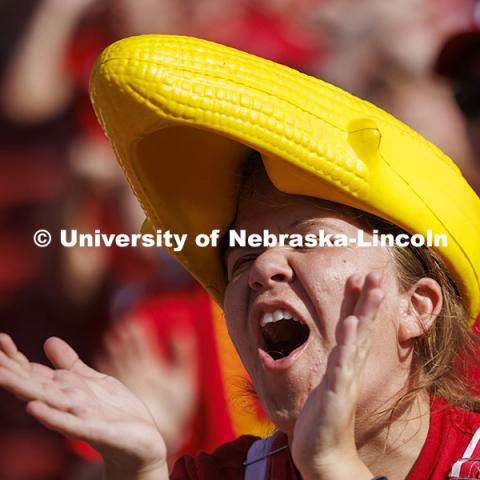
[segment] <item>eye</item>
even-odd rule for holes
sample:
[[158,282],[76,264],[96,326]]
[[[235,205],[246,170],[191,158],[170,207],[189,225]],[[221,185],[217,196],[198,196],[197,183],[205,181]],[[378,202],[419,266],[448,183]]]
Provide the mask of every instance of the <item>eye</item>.
[[258,255],[258,254],[249,253],[238,258],[234,261],[232,266],[230,269],[230,277],[232,276],[244,267],[255,260]]
[[312,247],[308,247],[304,245],[299,246],[299,245],[291,247],[293,250],[300,251],[307,251],[312,249]]

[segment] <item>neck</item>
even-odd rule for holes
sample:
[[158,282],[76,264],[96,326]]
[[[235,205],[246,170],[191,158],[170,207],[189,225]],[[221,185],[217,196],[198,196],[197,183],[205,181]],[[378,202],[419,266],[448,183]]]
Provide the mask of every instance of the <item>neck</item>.
[[392,414],[388,412],[384,414],[379,414],[379,420],[372,429],[371,415],[368,421],[356,420],[356,441],[360,457],[370,470],[376,475],[383,475],[392,480],[402,480],[406,478],[418,457],[426,440],[428,434],[430,418],[430,399],[426,393],[417,396],[411,404],[405,407],[400,407]]
[[[355,429],[356,443],[360,458],[363,462],[375,476],[385,476],[390,480],[405,480],[420,454],[428,434],[430,422],[430,398],[426,392],[418,395],[408,406],[398,406],[392,414],[390,409],[378,414],[370,412],[363,414],[358,411]],[[292,435],[287,434],[291,446]]]

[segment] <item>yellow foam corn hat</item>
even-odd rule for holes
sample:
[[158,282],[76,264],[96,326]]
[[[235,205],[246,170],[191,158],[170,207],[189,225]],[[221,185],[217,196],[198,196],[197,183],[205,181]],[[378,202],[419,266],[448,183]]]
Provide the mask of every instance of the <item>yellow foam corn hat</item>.
[[427,231],[448,236],[448,247],[437,248],[466,300],[473,320],[480,309],[480,201],[453,162],[436,147],[386,112],[331,85],[278,64],[217,44],[189,37],[162,35],[144,35],[124,39],[108,47],[98,60],[91,79],[91,96],[99,119],[114,148],[134,192],[146,212],[149,228],[188,234],[188,243],[180,253],[172,252],[211,293],[221,304],[226,281],[219,248],[199,248],[194,241],[197,234],[228,229],[235,216],[241,169],[248,147],[259,151],[271,181],[281,191],[326,199],[357,208],[381,217],[412,233],[427,235]]

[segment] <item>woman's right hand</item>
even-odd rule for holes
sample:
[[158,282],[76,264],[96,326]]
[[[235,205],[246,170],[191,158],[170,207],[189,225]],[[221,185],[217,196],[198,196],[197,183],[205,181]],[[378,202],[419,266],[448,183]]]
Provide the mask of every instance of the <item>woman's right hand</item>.
[[359,276],[353,275],[347,280],[345,288],[345,316],[338,322],[336,334],[337,345],[329,354],[326,371],[323,380],[310,394],[296,422],[292,445],[292,456],[304,479],[334,479],[341,478],[370,479],[375,477],[359,457],[355,440],[355,418],[362,375],[371,346],[374,322],[384,297],[384,292],[381,286],[383,276],[378,272],[372,272],[367,275],[363,282]]
[[8,335],[0,333],[0,386],[13,394],[18,398],[27,402],[27,412],[45,426],[62,434],[67,437],[86,441],[100,452],[104,459],[108,478],[129,479],[151,478],[149,473],[155,472],[155,478],[160,480],[168,478],[165,444],[147,407],[121,383],[112,377],[104,375],[91,368],[81,361],[75,351],[66,343],[58,338],[52,337],[45,342],[44,349],[54,368],[31,362],[21,353]]

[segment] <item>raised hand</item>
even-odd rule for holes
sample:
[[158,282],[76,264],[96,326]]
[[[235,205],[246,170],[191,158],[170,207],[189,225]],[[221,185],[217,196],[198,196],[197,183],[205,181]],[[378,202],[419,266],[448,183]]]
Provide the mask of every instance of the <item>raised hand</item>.
[[81,20],[93,10],[101,7],[108,2],[104,0],[42,0],[37,2],[35,10],[17,43],[0,87],[0,105],[4,115],[15,122],[31,125],[47,121],[65,111],[72,99],[77,85],[70,72],[65,67],[65,60],[69,54],[71,43]]
[[68,12],[74,14],[78,16],[86,13],[93,8],[106,4],[106,0],[44,0],[44,2],[48,7],[57,9],[63,13]]
[[295,425],[292,447],[292,454],[295,462],[305,480],[312,478],[325,480],[343,478],[354,478],[358,480],[369,480],[374,476],[359,458],[355,443],[354,430],[355,415],[362,372],[371,346],[371,333],[374,320],[384,295],[380,285],[382,276],[378,273],[370,273],[365,279],[362,288],[359,276],[352,276],[346,281],[344,310],[348,313],[338,323],[336,333],[337,344],[329,356],[325,375],[320,385],[311,392]]
[[168,478],[166,463],[166,450],[164,442],[147,407],[121,383],[112,377],[106,376],[87,366],[67,343],[57,338],[52,337],[45,342],[44,351],[55,368],[31,362],[21,353],[8,335],[0,333],[0,385],[20,399],[27,402],[27,412],[47,427],[68,437],[86,441],[99,451],[105,459],[107,471],[115,472],[110,478],[127,479],[151,478],[147,476],[142,476],[142,472],[157,472],[156,479]]
[[197,381],[195,355],[195,341],[192,334],[183,333],[180,338],[171,338],[173,357],[171,362],[162,357],[155,339],[156,333],[150,323],[141,318],[129,317],[112,325],[112,329],[105,334],[104,347],[95,362],[95,367],[101,371],[117,378],[141,399],[145,402],[155,420],[156,424],[171,454],[180,447],[185,435],[185,426],[192,417],[196,405]]

